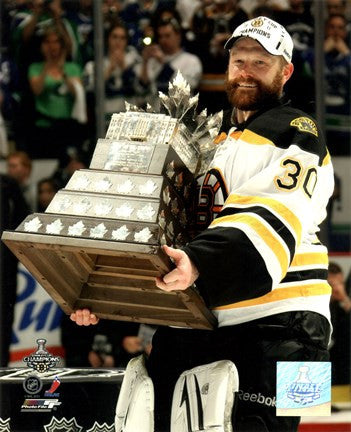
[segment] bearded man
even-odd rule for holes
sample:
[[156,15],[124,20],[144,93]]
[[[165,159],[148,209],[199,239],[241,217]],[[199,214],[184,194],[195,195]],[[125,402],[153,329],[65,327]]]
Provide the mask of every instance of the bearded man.
[[[328,361],[327,347],[330,336],[329,302],[331,291],[327,281],[327,251],[317,238],[318,226],[326,216],[326,206],[333,189],[333,171],[329,155],[319,129],[314,120],[302,111],[293,108],[282,100],[283,87],[293,72],[292,58],[293,44],[291,37],[281,25],[265,17],[259,17],[244,23],[237,28],[226,44],[229,54],[227,81],[228,96],[233,108],[218,139],[218,149],[208,172],[204,178],[200,200],[202,232],[180,250],[165,246],[164,250],[174,261],[176,268],[155,283],[164,291],[183,290],[195,283],[206,302],[218,319],[218,330],[210,331],[160,327],[154,335],[148,369],[155,387],[155,425],[157,431],[169,431],[169,416],[174,385],[181,371],[216,360],[229,359],[235,363],[239,374],[239,388],[236,411],[233,415],[234,431],[291,432],[298,430],[299,417],[276,416],[276,362],[281,361]],[[96,317],[84,309],[71,316],[79,324],[95,323]]]

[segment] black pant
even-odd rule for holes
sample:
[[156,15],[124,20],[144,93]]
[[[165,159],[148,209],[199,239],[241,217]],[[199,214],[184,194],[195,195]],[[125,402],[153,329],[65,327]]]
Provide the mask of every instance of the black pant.
[[[233,429],[238,432],[296,432],[299,421],[299,417],[277,417],[275,413],[276,377],[276,361],[328,361],[327,345],[329,337],[329,325],[326,319],[318,314],[310,312],[289,312],[239,325],[221,328],[211,331],[160,327],[154,335],[152,351],[147,364],[148,370],[154,384],[155,392],[155,431],[160,432],[169,431],[171,405],[174,385],[182,372],[197,366],[219,360],[227,359],[233,361],[239,372],[239,391],[237,395],[235,414],[233,414]],[[251,398],[254,402],[250,401],[250,395],[257,395]]]

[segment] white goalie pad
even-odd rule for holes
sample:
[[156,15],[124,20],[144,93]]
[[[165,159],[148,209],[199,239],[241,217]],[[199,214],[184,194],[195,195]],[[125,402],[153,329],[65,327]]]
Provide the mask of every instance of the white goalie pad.
[[234,401],[234,394],[238,391],[239,383],[238,373],[234,364],[228,360],[223,360],[194,368],[181,374],[176,384],[173,396],[171,420],[171,432],[198,432],[202,431],[221,432],[232,432],[232,427],[231,418]]
[[154,395],[153,382],[146,371],[143,354],[129,361],[123,380],[116,407],[115,426],[115,432],[154,432]]

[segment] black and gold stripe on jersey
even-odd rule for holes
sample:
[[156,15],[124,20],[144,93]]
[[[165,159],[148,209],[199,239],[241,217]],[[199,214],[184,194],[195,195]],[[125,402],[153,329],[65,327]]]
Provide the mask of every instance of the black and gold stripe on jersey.
[[[243,218],[235,216],[240,214],[249,216],[253,214],[257,216],[261,219],[267,222],[272,228],[273,232],[278,233],[281,238],[285,243],[289,250],[290,254],[289,265],[295,252],[296,240],[290,230],[284,224],[281,220],[270,211],[264,207],[256,206],[252,206],[244,208],[227,207],[221,211],[220,217],[216,221],[222,220],[225,216],[227,220],[243,220]],[[212,225],[217,225],[214,221]]]
[[294,237],[297,244],[301,242],[302,228],[301,222],[299,219],[291,210],[279,201],[274,199],[260,196],[248,196],[232,193],[229,196],[225,203],[225,209],[230,208],[248,208],[254,206],[258,206],[266,209],[273,214],[287,227]]

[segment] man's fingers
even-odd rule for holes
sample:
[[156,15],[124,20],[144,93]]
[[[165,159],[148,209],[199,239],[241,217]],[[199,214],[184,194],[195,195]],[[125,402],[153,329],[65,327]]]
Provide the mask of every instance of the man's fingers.
[[178,249],[173,248],[166,245],[164,245],[163,248],[164,252],[169,256],[175,260],[176,262],[180,260],[183,256],[184,252]]
[[70,315],[70,320],[75,321],[77,325],[81,326],[85,326],[94,325],[98,323],[99,319],[96,315],[91,313],[89,309],[79,309]]
[[180,275],[178,269],[175,269],[173,270],[167,274],[163,276],[163,282],[167,284],[178,281],[180,279]]
[[173,282],[165,283],[162,278],[158,277],[156,277],[156,281],[155,282],[157,287],[164,291],[171,292],[169,291],[182,290],[188,288],[178,280],[177,280]]
[[173,290],[171,286],[163,282],[162,278],[156,277],[156,286],[162,290],[165,291],[169,292]]

